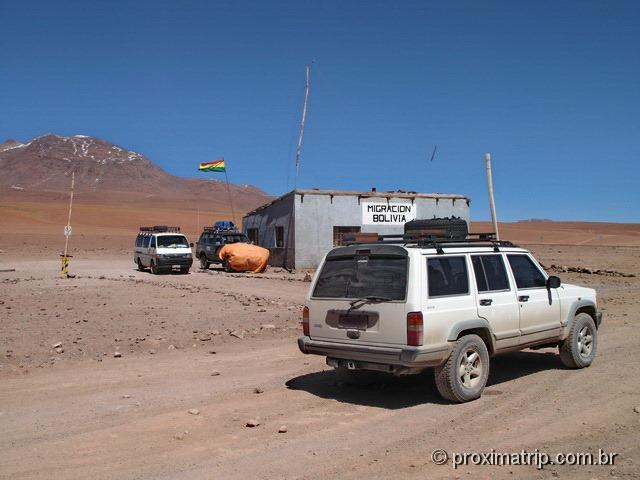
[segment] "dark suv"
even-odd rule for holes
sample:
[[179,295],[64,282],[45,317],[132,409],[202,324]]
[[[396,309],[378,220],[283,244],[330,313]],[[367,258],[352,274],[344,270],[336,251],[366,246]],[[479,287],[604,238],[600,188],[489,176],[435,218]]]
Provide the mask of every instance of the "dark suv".
[[221,230],[209,227],[205,227],[196,245],[196,256],[199,260],[201,269],[208,269],[211,263],[221,263],[218,254],[219,250],[226,244],[233,243],[250,243],[246,235],[237,231]]

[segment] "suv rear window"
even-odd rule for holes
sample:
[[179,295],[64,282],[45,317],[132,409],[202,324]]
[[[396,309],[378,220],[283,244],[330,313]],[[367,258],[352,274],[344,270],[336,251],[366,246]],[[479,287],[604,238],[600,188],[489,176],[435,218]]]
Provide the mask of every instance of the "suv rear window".
[[356,256],[327,259],[320,273],[312,297],[321,298],[339,298],[354,299],[369,296],[385,297],[394,300],[404,300],[406,296],[407,270],[408,258],[403,258],[379,256]]
[[465,257],[455,257],[427,258],[428,280],[428,287],[429,297],[434,297],[454,295],[465,295],[469,293],[468,275]]

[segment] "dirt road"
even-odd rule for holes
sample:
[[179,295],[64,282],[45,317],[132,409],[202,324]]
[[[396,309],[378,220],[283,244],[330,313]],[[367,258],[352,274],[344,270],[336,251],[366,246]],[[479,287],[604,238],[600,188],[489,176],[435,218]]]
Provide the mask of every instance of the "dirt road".
[[[635,478],[640,476],[640,412],[640,384],[636,376],[640,326],[638,316],[639,279],[562,273],[563,281],[597,287],[605,315],[596,362],[587,370],[564,370],[554,350],[527,351],[493,359],[489,385],[481,400],[455,406],[439,400],[431,374],[405,378],[382,378],[368,386],[339,385],[322,358],[301,355],[295,344],[301,305],[308,286],[300,277],[271,272],[267,278],[233,277],[217,272],[157,277],[134,271],[129,257],[112,253],[101,259],[78,259],[72,265],[76,280],[56,279],[57,262],[4,254],[0,261],[17,269],[0,275],[0,432],[0,478],[130,479],[295,478]],[[452,452],[534,452],[617,452],[615,466],[546,466],[542,471],[530,466],[438,466],[430,460],[432,450],[439,448]],[[545,263],[591,262],[589,266],[640,272],[639,251],[578,247],[539,247],[537,252]],[[252,429],[245,424],[252,419],[260,424]]]

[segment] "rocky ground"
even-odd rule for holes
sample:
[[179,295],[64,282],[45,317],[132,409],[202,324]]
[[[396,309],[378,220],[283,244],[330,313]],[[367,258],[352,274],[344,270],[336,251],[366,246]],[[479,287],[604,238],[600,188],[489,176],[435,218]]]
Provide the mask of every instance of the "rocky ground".
[[[0,478],[208,478],[637,478],[640,474],[640,384],[636,377],[635,352],[640,344],[639,296],[640,248],[576,246],[534,246],[533,251],[565,281],[597,288],[604,317],[597,360],[588,370],[564,370],[554,350],[527,351],[495,358],[484,397],[465,405],[450,405],[439,400],[431,374],[405,378],[381,378],[371,385],[358,387],[340,384],[321,358],[301,355],[296,346],[301,308],[308,286],[302,273],[293,275],[272,270],[263,275],[231,275],[218,271],[156,276],[135,271],[128,253],[111,250],[77,252],[70,266],[76,279],[57,278],[58,262],[47,255],[24,255],[8,247],[0,257],[0,275]],[[619,454],[614,466],[548,466],[541,470],[526,466],[479,467],[436,466],[429,457],[436,447],[452,452],[518,452],[523,449],[550,452],[596,452],[599,448]]]

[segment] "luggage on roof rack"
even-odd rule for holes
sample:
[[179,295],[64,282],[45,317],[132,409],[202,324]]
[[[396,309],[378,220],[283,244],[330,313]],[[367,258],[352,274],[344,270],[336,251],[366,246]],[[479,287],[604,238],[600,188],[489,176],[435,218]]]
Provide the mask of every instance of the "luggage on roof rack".
[[233,221],[216,221],[213,226],[212,228],[213,230],[224,231],[237,231],[237,228]]
[[153,233],[176,232],[180,232],[180,227],[176,226],[155,225],[155,226],[146,227],[142,226],[140,227],[140,231],[143,232]]

